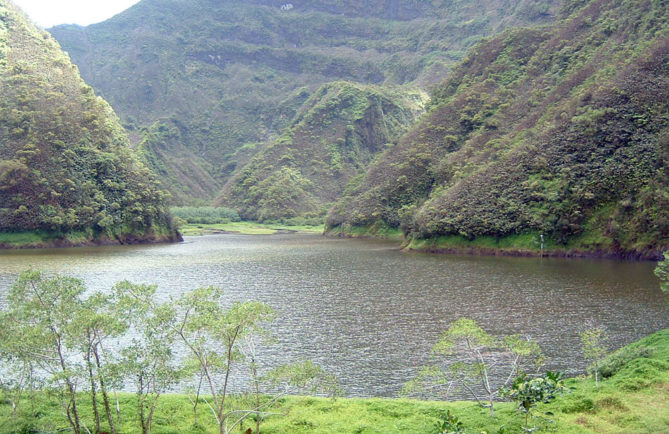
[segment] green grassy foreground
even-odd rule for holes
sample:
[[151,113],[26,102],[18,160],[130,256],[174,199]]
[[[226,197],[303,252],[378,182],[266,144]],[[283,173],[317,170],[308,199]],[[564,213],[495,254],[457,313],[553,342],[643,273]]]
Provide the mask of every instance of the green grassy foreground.
[[[548,404],[539,404],[530,420],[530,427],[538,427],[537,432],[582,433],[652,433],[669,432],[669,329],[665,329],[626,347],[610,356],[603,365],[606,377],[596,389],[593,378],[572,378],[565,382],[571,391]],[[450,402],[424,401],[400,399],[335,399],[291,396],[281,399],[261,426],[261,433],[436,433],[435,424],[447,409],[463,421],[466,433],[509,433],[522,432],[523,415],[516,412],[513,402],[496,404],[496,418],[488,417],[488,410],[468,401]],[[16,415],[12,417],[12,408],[4,395],[0,401],[0,433],[67,431],[68,426],[57,397],[39,393],[35,399],[24,398]],[[194,424],[191,404],[187,396],[174,394],[162,397],[153,425],[153,433],[216,433],[215,423],[204,402],[199,406],[199,424]],[[126,393],[118,395],[121,411],[121,433],[140,433],[136,419],[135,397]],[[90,404],[81,398],[81,415],[90,415]],[[249,420],[239,432],[243,432],[253,424]],[[84,420],[90,429],[92,422],[89,418]]]
[[189,223],[185,224],[179,229],[183,236],[194,236],[219,233],[234,233],[248,235],[269,235],[284,231],[299,232],[323,233],[323,225],[314,226],[310,225],[299,225],[293,226],[281,224],[268,224],[249,221],[207,224]]

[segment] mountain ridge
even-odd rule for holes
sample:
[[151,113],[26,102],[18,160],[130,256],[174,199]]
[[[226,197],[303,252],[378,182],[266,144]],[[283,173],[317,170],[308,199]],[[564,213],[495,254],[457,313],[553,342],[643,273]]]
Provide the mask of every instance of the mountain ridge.
[[[479,38],[513,24],[550,21],[555,13],[557,1],[532,1],[482,0],[474,3],[451,0],[425,2],[412,0],[330,1],[252,2],[191,0],[183,2],[145,0],[106,22],[86,27],[58,26],[50,29],[80,67],[82,74],[113,106],[138,144],[157,127],[156,122],[179,126],[180,136],[161,153],[154,153],[145,160],[168,184],[176,202],[206,201],[216,196],[235,171],[242,170],[251,156],[247,151],[239,161],[235,155],[240,148],[253,144],[258,151],[280,136],[292,119],[283,119],[283,102],[306,87],[311,94],[328,82],[343,80],[365,84],[409,84],[413,87],[423,87],[440,80],[448,69]],[[193,186],[168,159],[174,155],[179,156],[185,173],[200,187]],[[293,6],[290,10],[280,10],[287,3]],[[387,11],[397,12],[387,17]]]

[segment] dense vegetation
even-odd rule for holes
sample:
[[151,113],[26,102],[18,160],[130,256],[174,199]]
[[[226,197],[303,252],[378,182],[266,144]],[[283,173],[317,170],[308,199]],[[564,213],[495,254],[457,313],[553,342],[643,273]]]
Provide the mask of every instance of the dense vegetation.
[[118,241],[122,242],[167,239],[176,237],[164,204],[167,194],[146,167],[138,161],[129,148],[126,135],[110,106],[82,81],[77,70],[50,35],[34,27],[13,4],[3,0],[0,4],[0,233],[0,244],[21,243],[23,238],[36,244],[60,242]]
[[[483,0],[475,2],[456,0],[421,1],[413,0],[377,0],[362,2],[343,0],[318,1],[296,0],[290,2],[226,0],[143,0],[138,4],[106,22],[86,27],[59,26],[50,30],[72,57],[86,80],[109,101],[131,131],[131,137],[140,147],[148,165],[158,173],[178,204],[191,204],[198,199],[213,199],[230,175],[244,167],[250,158],[283,133],[307,98],[325,83],[341,80],[369,84],[407,84],[423,86],[440,81],[448,69],[480,38],[512,25],[548,22],[554,15],[558,0],[529,1]],[[314,147],[327,137],[315,136],[313,140]]]
[[185,206],[183,207],[171,207],[170,210],[173,216],[179,219],[185,223],[194,224],[207,224],[236,222],[240,222],[240,216],[235,210],[223,207],[193,207]]
[[387,144],[406,131],[422,112],[423,98],[420,92],[409,92],[343,82],[335,82],[324,85],[301,106],[294,120],[281,137],[257,154],[245,168],[232,177],[217,200],[217,204],[234,204],[243,218],[264,221],[298,217],[323,217],[333,202],[340,197],[351,179],[366,169],[373,157],[384,149]]
[[574,249],[654,257],[669,243],[669,175],[667,163],[669,156],[669,48],[668,7],[665,1],[631,0],[620,2],[595,0],[565,2],[558,23],[540,27],[509,30],[476,46],[433,93],[428,116],[374,163],[364,178],[350,186],[348,195],[329,214],[327,224],[331,231],[348,232],[357,227],[378,228],[401,228],[417,247],[434,248],[465,244],[498,247],[506,239],[538,251],[542,233],[547,248],[565,250]]

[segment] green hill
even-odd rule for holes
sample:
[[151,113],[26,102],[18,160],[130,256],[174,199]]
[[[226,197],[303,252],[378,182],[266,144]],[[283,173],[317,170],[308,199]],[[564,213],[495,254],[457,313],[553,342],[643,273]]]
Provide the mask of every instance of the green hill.
[[110,106],[82,81],[76,68],[49,34],[35,28],[11,2],[0,0],[0,234],[0,245],[27,244],[66,244],[92,242],[125,242],[175,239],[177,235],[173,229],[163,204],[167,194],[145,166],[141,164],[129,149],[126,135]]
[[283,135],[283,129],[290,125],[302,99],[297,96],[313,94],[325,83],[342,80],[367,84],[410,84],[414,87],[423,87],[441,80],[452,64],[481,38],[512,25],[548,22],[553,18],[558,1],[458,0],[373,0],[369,1],[333,0],[322,1],[296,0],[289,2],[265,0],[145,0],[106,22],[86,27],[58,26],[50,30],[79,67],[83,76],[115,109],[130,132],[131,141],[141,147],[145,162],[158,173],[177,203],[190,203],[212,199],[236,171],[241,170],[257,152]]
[[500,249],[539,251],[539,235],[544,234],[547,251],[557,253],[584,251],[623,256],[655,257],[669,246],[669,106],[669,19],[667,2],[647,0],[565,2],[559,22],[541,27],[510,30],[477,45],[433,93],[429,114],[393,148],[382,154],[363,179],[351,186],[348,195],[328,213],[328,231],[348,233],[385,228],[401,228],[415,249]]
[[338,199],[351,179],[365,170],[374,156],[384,149],[386,145],[406,131],[422,112],[424,98],[421,92],[410,92],[344,82],[334,82],[324,86],[301,106],[295,119],[283,135],[256,155],[247,166],[228,182],[216,203],[229,205],[239,209],[243,218],[263,221],[301,216],[322,217],[334,201]]

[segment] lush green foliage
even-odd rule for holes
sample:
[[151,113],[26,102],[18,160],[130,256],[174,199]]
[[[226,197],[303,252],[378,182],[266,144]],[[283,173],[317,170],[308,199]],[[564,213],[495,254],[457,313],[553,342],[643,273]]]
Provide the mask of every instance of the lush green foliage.
[[294,120],[283,135],[254,157],[248,165],[228,182],[216,202],[238,208],[243,218],[267,221],[303,216],[308,218],[323,217],[330,204],[340,197],[351,179],[364,171],[375,155],[402,133],[406,131],[422,111],[423,97],[421,93],[386,89],[343,82],[335,82],[323,86],[303,104]]
[[235,170],[242,169],[251,157],[283,132],[307,98],[323,84],[339,80],[370,84],[409,84],[422,86],[434,83],[481,38],[509,25],[546,22],[554,17],[559,0],[521,0],[511,8],[505,0],[487,0],[474,4],[458,0],[416,1],[412,0],[359,2],[347,0],[290,2],[295,8],[281,11],[281,4],[273,1],[145,0],[106,22],[87,27],[59,26],[50,30],[78,64],[85,79],[110,101],[141,146],[149,166],[158,173],[180,204],[190,204],[194,198],[211,199]]
[[500,395],[508,398],[515,402],[519,410],[525,413],[525,429],[528,425],[528,420],[532,409],[536,407],[538,403],[548,403],[555,399],[559,394],[565,391],[563,383],[563,374],[549,371],[544,375],[540,376],[532,377],[522,374],[514,380],[510,387],[501,389]]
[[173,204],[184,204],[195,205],[210,204],[213,194],[212,187],[218,184],[215,178],[216,168],[211,162],[189,150],[184,143],[184,134],[179,123],[169,119],[160,119],[152,124],[138,129],[131,125],[127,127],[131,139],[138,142],[137,151],[141,161],[156,174],[171,194],[169,201]]
[[200,207],[186,206],[184,207],[171,207],[170,210],[173,216],[181,220],[186,223],[195,224],[199,223],[204,224],[227,223],[232,222],[240,222],[240,215],[233,209],[222,207]]
[[270,235],[285,232],[306,232],[322,234],[325,227],[317,222],[313,224],[302,222],[300,217],[295,219],[289,219],[283,223],[279,222],[265,223],[260,223],[253,221],[245,221],[216,224],[188,224],[182,225],[179,229],[184,236],[191,235],[198,235],[228,233],[232,233],[248,235]]
[[569,2],[562,21],[542,27],[512,30],[478,44],[433,93],[430,114],[399,141],[398,146],[380,156],[365,176],[349,189],[348,194],[329,214],[327,224],[330,228],[368,226],[380,220],[390,227],[400,227],[411,239],[432,239],[442,236],[461,236],[470,241],[484,236],[494,239],[526,234],[545,235],[547,243],[565,249],[578,249],[655,257],[667,245],[669,233],[667,151],[669,84],[667,69],[667,4],[649,0],[606,1]]
[[40,231],[65,236],[73,232],[87,232],[87,239],[104,238],[121,240],[167,238],[175,236],[163,204],[167,194],[146,167],[140,163],[129,149],[127,137],[109,105],[95,94],[79,77],[77,69],[49,35],[30,24],[22,13],[6,0],[0,3],[0,176],[0,232]]
[[443,414],[441,420],[437,422],[436,427],[436,434],[460,434],[465,432],[464,424],[460,421],[458,417],[451,413],[449,409],[447,412]]
[[661,261],[659,261],[654,271],[655,275],[660,279],[660,286],[663,292],[669,292],[669,253],[665,251],[664,255],[664,259]]

